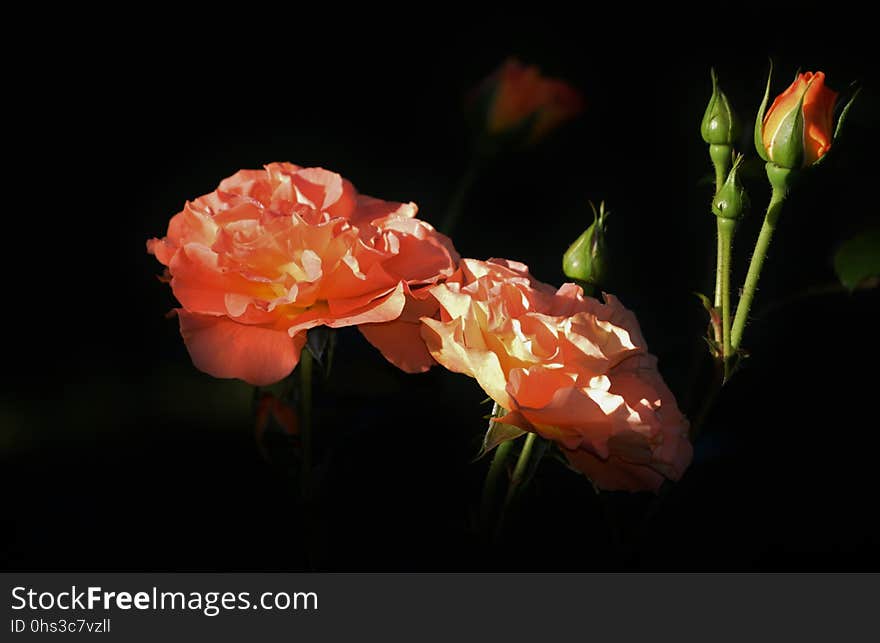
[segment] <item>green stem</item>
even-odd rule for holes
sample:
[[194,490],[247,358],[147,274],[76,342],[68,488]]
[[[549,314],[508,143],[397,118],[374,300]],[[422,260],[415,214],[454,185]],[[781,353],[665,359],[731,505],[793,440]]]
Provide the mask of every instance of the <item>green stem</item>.
[[[497,446],[488,472],[484,484],[481,505],[481,529],[488,533],[500,481],[499,477],[505,469],[505,465],[513,444],[513,440],[507,440]],[[504,409],[495,403],[492,413],[493,418],[501,416]]]
[[722,226],[720,218],[716,220],[717,239],[716,262],[716,276],[714,298],[714,307],[717,309],[721,307],[722,301],[721,302],[722,296],[721,292],[722,288],[722,264],[723,246],[721,226]]
[[783,185],[774,184],[770,201],[749,267],[741,298],[737,307],[731,333],[731,347],[733,351],[738,350],[748,318],[765,258],[777,224],[788,189]]
[[719,243],[719,261],[721,313],[722,321],[722,359],[724,366],[724,375],[725,381],[729,376],[730,361],[732,356],[731,341],[730,279],[732,246],[736,223],[734,219],[725,219],[718,217]]
[[504,528],[506,516],[509,508],[516,496],[520,485],[526,473],[534,444],[537,437],[537,433],[529,432],[527,435],[513,472],[510,482],[505,500],[500,512],[494,535],[496,541],[499,540]]
[[723,186],[730,166],[729,156],[729,152],[727,152],[728,157],[724,161],[718,162],[713,159],[713,164],[715,172],[715,183],[716,185],[715,194],[716,196]]
[[[724,184],[731,165],[731,150],[730,146],[722,145],[710,145],[709,152],[715,172],[715,197],[719,193]],[[714,308],[719,308],[721,305],[721,279],[722,267],[721,263],[722,251],[722,242],[721,225],[719,220],[717,227],[716,279],[715,286]]]
[[301,494],[304,499],[309,499],[311,495],[312,447],[312,392],[313,358],[308,348],[304,348],[301,353],[300,364],[300,390],[301,394],[300,401],[300,437],[302,449],[301,476]]
[[512,475],[510,484],[505,501],[505,509],[509,506],[516,494],[528,467],[529,460],[531,456],[532,449],[536,439],[537,434],[533,432],[528,432],[525,441],[517,461]]

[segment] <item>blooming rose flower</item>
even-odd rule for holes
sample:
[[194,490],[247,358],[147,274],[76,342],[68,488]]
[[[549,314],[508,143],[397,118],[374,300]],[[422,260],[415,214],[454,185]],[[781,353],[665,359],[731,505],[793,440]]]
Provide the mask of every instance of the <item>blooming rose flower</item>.
[[528,142],[535,142],[566,121],[572,119],[583,110],[583,97],[577,90],[562,80],[542,76],[537,67],[524,65],[515,59],[509,59],[491,76],[484,83],[483,90],[491,93],[487,121],[487,129],[490,134],[499,134],[524,126],[530,118],[534,119],[531,123],[527,137]]
[[[182,335],[196,367],[216,377],[239,378],[255,385],[266,385],[286,377],[297,365],[308,329],[320,325],[338,327],[396,320],[401,314],[412,291],[453,274],[458,257],[449,239],[418,218],[416,205],[388,202],[358,194],[352,184],[337,174],[320,168],[303,168],[287,163],[272,163],[263,170],[243,170],[221,182],[216,191],[187,203],[182,211],[171,219],[166,238],[148,240],[147,247],[167,269],[172,289],[182,308],[177,309]],[[371,338],[381,348],[383,338]]]
[[[831,146],[834,132],[834,107],[838,94],[824,85],[825,76],[823,72],[800,73],[792,84],[776,98],[764,116],[759,139],[767,159],[782,167],[795,169],[810,166],[827,153]],[[800,111],[801,121],[799,126],[795,120]]]
[[678,480],[692,459],[692,448],[686,437],[688,424],[658,372],[655,357],[649,354],[635,316],[609,294],[605,304],[584,296],[580,287],[570,283],[557,290],[532,278],[524,264],[496,259],[485,262],[465,258],[452,278],[429,289],[440,305],[441,319],[423,318],[423,337],[432,356],[448,369],[474,377],[490,397],[509,412],[498,420],[556,441],[572,465],[604,489],[657,490],[665,478]]

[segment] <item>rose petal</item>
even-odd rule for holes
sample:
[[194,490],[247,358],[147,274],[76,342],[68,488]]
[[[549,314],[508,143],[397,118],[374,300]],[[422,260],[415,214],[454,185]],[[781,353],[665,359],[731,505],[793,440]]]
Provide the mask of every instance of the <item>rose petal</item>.
[[179,309],[180,331],[194,364],[199,369],[217,378],[237,378],[254,385],[263,386],[279,381],[291,373],[297,364],[306,339],[305,332],[291,338],[285,331],[257,326],[240,324],[223,317],[195,314]]
[[598,457],[584,450],[573,450],[562,448],[563,453],[573,468],[578,470],[591,480],[594,484],[602,489],[610,491],[627,491],[631,492],[646,491],[658,492],[664,480],[664,476],[649,467],[630,464],[614,456],[604,459]]
[[838,94],[824,84],[825,77],[823,72],[817,72],[813,77],[813,81],[805,94],[803,108],[804,121],[805,165],[810,165],[823,156],[831,147],[833,136],[834,107]]
[[421,323],[402,320],[397,320],[390,322],[375,324],[360,324],[358,328],[367,341],[380,351],[387,360],[402,370],[408,373],[420,373],[428,370],[437,363],[430,354],[421,335]]
[[[232,313],[244,314],[241,304],[245,301],[273,299],[273,292],[267,284],[247,280],[237,273],[222,269],[218,264],[218,254],[206,247],[196,244],[189,244],[174,255],[169,267],[172,277],[171,285],[175,296],[185,309],[192,312],[214,315],[230,314],[230,302],[233,306]],[[267,321],[272,318],[253,311],[257,318],[247,321],[259,323]],[[229,300],[228,295],[239,296]]]
[[439,303],[431,296],[429,288],[425,287],[412,292],[407,286],[405,291],[406,303],[399,319],[390,322],[359,325],[359,329],[366,339],[383,354],[388,361],[408,373],[420,373],[428,370],[437,363],[430,354],[421,335],[421,317],[431,318],[438,313]]
[[390,321],[399,317],[405,304],[405,297],[403,291],[403,284],[399,284],[393,291],[375,299],[369,299],[373,294],[367,295],[353,302],[339,301],[330,302],[337,308],[326,305],[317,305],[298,316],[294,319],[288,330],[291,336],[304,330],[321,325],[337,328],[368,323],[374,323]]
[[293,176],[293,184],[299,193],[303,195],[308,203],[319,210],[328,212],[331,216],[336,217],[349,218],[355,210],[356,196],[354,188],[351,183],[345,180],[338,174],[319,168],[305,168],[297,171]]
[[512,408],[512,403],[506,392],[505,374],[502,369],[498,357],[489,350],[467,349],[463,346],[463,338],[462,319],[446,323],[436,320],[425,318],[422,322],[421,334],[432,357],[447,369],[476,378],[481,387],[493,400],[506,409]]

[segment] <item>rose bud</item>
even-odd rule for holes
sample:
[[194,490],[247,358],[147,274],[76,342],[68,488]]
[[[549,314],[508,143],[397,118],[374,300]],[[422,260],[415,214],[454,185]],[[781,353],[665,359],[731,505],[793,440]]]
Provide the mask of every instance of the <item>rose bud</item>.
[[769,93],[770,79],[755,124],[755,143],[758,153],[765,160],[785,169],[799,169],[808,167],[822,160],[839,134],[843,120],[854,98],[854,94],[841,113],[835,129],[834,120],[834,109],[838,94],[825,86],[825,76],[823,72],[807,72],[799,74],[793,83],[775,99],[769,109],[765,110]]
[[531,144],[538,142],[562,124],[578,115],[583,109],[583,96],[565,81],[543,76],[537,66],[527,66],[515,59],[509,59],[476,89],[472,103],[477,106],[478,125],[491,137],[512,137],[516,142]]
[[594,221],[570,246],[563,256],[563,271],[567,277],[576,281],[581,285],[598,286],[605,283],[607,267],[607,251],[605,241],[605,219],[608,214],[602,201],[598,213],[592,203]]
[[713,68],[711,72],[712,88],[712,95],[705,112],[701,125],[701,134],[703,139],[707,144],[729,146],[733,145],[738,135],[739,125],[727,97],[719,87],[716,73]]
[[271,393],[267,392],[262,395],[257,406],[255,421],[255,431],[259,439],[268,429],[279,430],[283,433],[290,436],[299,435],[299,419],[294,409]]
[[739,155],[734,162],[726,180],[714,199],[712,205],[712,211],[718,218],[736,221],[742,217],[749,204],[747,195],[739,180],[738,173],[744,156]]
[[255,437],[257,446],[262,456],[267,462],[290,467],[298,467],[302,454],[302,445],[300,435],[299,417],[292,406],[269,392],[264,392],[260,397],[256,406],[255,421]]

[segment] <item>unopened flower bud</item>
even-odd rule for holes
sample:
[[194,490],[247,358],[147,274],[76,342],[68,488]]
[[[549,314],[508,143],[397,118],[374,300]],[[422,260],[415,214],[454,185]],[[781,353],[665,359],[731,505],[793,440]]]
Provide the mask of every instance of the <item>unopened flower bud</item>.
[[542,140],[552,131],[578,115],[584,108],[584,98],[573,86],[562,80],[543,75],[536,66],[525,65],[515,59],[509,59],[473,93],[471,103],[475,106],[478,124],[491,139],[503,138],[519,144],[530,145]]
[[563,256],[563,268],[565,275],[571,279],[591,285],[601,285],[607,277],[607,251],[605,241],[605,219],[609,213],[605,211],[604,202],[602,202],[598,211],[593,206],[594,221],[570,246]]
[[743,159],[741,155],[736,158],[724,184],[715,197],[712,204],[712,210],[715,215],[723,219],[736,220],[741,218],[748,206],[748,197],[739,180],[738,174]]
[[846,116],[858,92],[853,93],[835,121],[834,114],[838,93],[825,86],[825,76],[823,72],[806,72],[798,75],[792,84],[767,107],[771,80],[768,75],[767,89],[756,119],[754,137],[756,149],[761,157],[781,168],[796,170],[811,166],[822,161],[839,135]]
[[738,135],[738,122],[727,98],[723,91],[719,88],[715,71],[711,69],[711,75],[713,91],[701,124],[701,134],[704,141],[708,144],[729,146],[734,144]]

